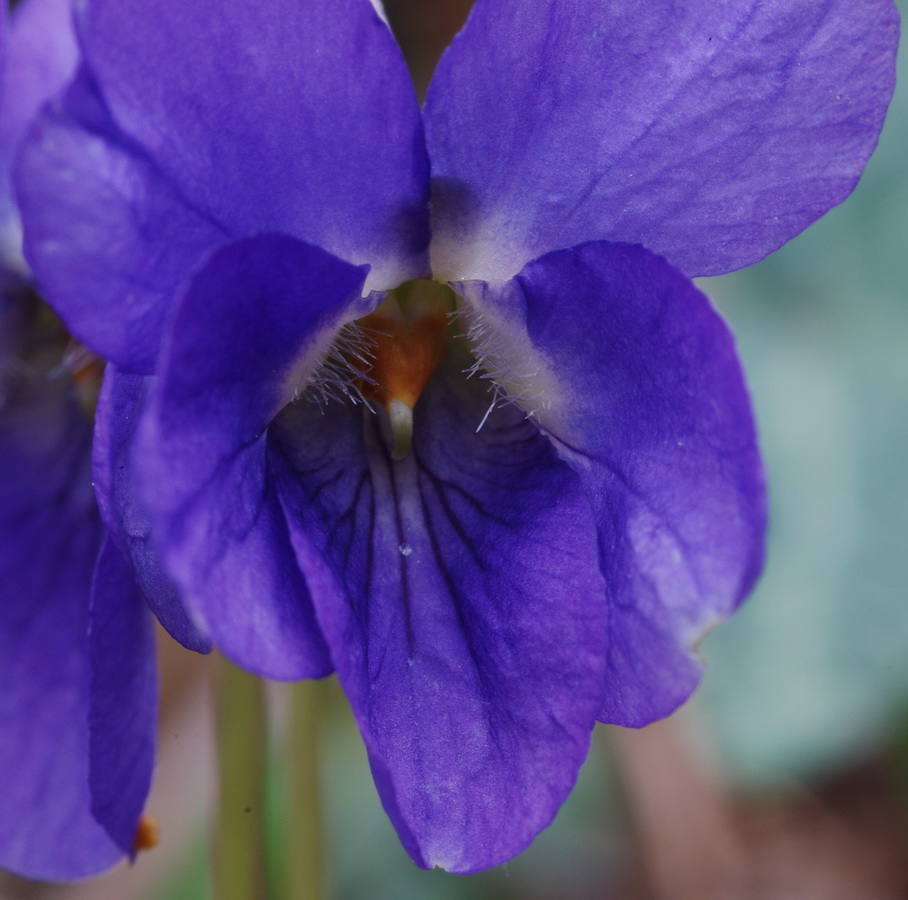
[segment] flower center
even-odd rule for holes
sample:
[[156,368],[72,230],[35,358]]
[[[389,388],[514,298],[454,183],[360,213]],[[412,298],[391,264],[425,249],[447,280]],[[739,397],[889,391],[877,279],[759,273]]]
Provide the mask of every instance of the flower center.
[[366,400],[373,401],[387,412],[391,432],[393,457],[400,459],[408,453],[411,442],[413,410],[420,396],[442,361],[450,338],[450,320],[456,304],[454,292],[448,287],[430,280],[416,280],[405,283],[392,291],[374,312],[360,320],[359,324],[370,339],[372,361],[368,380],[363,379],[359,389]]
[[389,292],[371,314],[345,324],[319,363],[309,370],[294,392],[292,400],[307,399],[322,406],[333,401],[361,404],[380,419],[382,433],[394,459],[406,458],[412,445],[414,410],[423,392],[450,350],[457,355],[450,360],[453,366],[461,364],[465,379],[475,378],[488,386],[490,399],[486,413],[478,418],[476,431],[480,430],[496,408],[511,405],[519,407],[527,418],[548,407],[538,366],[527,362],[522,348],[467,302],[461,301],[449,286],[430,280],[411,280]]

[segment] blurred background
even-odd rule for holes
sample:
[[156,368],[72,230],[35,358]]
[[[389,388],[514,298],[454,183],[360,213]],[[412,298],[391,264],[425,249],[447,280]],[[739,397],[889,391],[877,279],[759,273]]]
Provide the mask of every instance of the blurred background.
[[[908,92],[908,65],[902,53],[902,78],[877,152],[852,198],[769,259],[745,271],[701,283],[736,330],[755,403],[769,474],[773,519],[767,569],[757,589],[735,620],[713,632],[702,647],[711,665],[696,698],[671,719],[639,732],[599,727],[578,787],[553,824],[523,855],[501,868],[472,877],[420,871],[412,865],[379,805],[362,746],[343,698],[334,681],[321,684],[323,781],[328,873],[332,900],[540,900],[558,897],[573,900],[903,900],[908,897]],[[0,879],[2,900],[207,900],[211,895],[206,872],[207,813],[213,789],[208,663],[162,641],[163,715],[155,789],[147,810],[161,823],[161,845],[97,881],[67,888]],[[440,49],[463,20],[470,0],[388,0],[388,13],[418,81],[426,82]],[[279,738],[284,689],[274,685],[275,735],[269,820],[276,835],[281,828],[283,788]]]

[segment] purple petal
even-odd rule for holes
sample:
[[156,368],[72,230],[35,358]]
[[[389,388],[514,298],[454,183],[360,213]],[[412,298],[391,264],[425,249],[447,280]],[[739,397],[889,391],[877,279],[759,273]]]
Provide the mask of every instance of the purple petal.
[[70,0],[22,0],[13,13],[5,62],[0,60],[0,186],[0,230],[12,227],[11,217],[15,216],[10,180],[14,155],[27,125],[45,101],[64,86],[75,70],[77,51],[71,19],[72,12]]
[[148,374],[168,311],[179,288],[215,248],[235,239],[267,232],[289,233],[352,262],[372,264],[371,286],[390,287],[427,271],[428,165],[419,110],[406,67],[391,34],[366,0],[274,0],[266,5],[236,0],[112,0],[99,0],[84,6],[79,27],[86,67],[81,84],[29,139],[18,178],[28,237],[27,255],[52,300],[79,338],[125,370]]
[[223,226],[187,203],[150,158],[117,128],[108,113],[88,72],[83,69],[64,97],[39,119],[25,139],[16,175],[23,220],[26,224],[25,251],[47,297],[78,339],[123,370],[147,374],[152,372],[174,292],[212,250],[231,239]]
[[0,583],[3,587],[0,609],[0,867],[25,876],[50,880],[69,880],[93,875],[113,865],[122,854],[92,817],[89,789],[89,729],[88,619],[90,580],[102,533],[91,490],[89,462],[91,430],[63,380],[38,383],[7,400],[0,412]]
[[97,409],[93,458],[94,485],[103,520],[120,553],[131,561],[135,577],[150,607],[167,631],[184,646],[191,650],[206,653],[211,649],[210,641],[190,618],[175,586],[163,569],[152,541],[150,519],[143,503],[137,495],[130,460],[137,426],[151,379],[119,373],[113,366],[108,366]]
[[154,639],[151,617],[125,558],[108,537],[102,546],[94,576],[90,617],[91,702],[90,709],[90,782],[94,815],[125,854],[133,855],[136,831],[150,788],[154,759],[157,710],[157,682]]
[[602,720],[638,726],[671,712],[695,687],[702,667],[694,647],[707,629],[730,614],[752,586],[762,564],[766,511],[763,476],[748,397],[730,333],[707,299],[678,271],[641,247],[596,243],[550,254],[532,262],[512,281],[496,288],[477,284],[462,287],[482,317],[473,326],[488,364],[503,368],[511,391],[550,435],[560,456],[575,470],[597,511],[602,570],[610,591],[610,653]]
[[413,452],[403,460],[392,461],[380,435],[379,420],[370,413],[330,404],[321,412],[302,402],[290,408],[275,422],[272,464],[297,550],[334,662],[366,742],[378,790],[405,846],[418,864],[466,873],[499,864],[521,851],[551,820],[574,784],[601,700],[606,644],[605,601],[590,507],[569,467],[559,462],[549,442],[513,408],[494,413],[477,433],[490,399],[485,382],[463,375],[469,360],[451,355],[415,407]]
[[716,274],[753,263],[784,243],[849,194],[874,147],[893,88],[898,17],[891,0],[779,0],[770,4],[756,0],[658,0],[644,4],[631,0],[542,0],[477,0],[467,25],[440,63],[426,103],[427,138],[437,186],[433,198],[433,271],[442,278],[504,280],[541,253],[593,240],[640,242],[692,275]]
[[[307,370],[320,360],[342,323],[366,309],[361,294],[365,271],[287,236],[266,235],[236,243],[218,252],[191,283],[178,308],[161,357],[161,375],[152,389],[135,459],[165,565],[178,584],[190,608],[204,622],[219,649],[249,670],[277,679],[325,675],[331,667],[288,536],[283,514],[266,470],[267,423],[290,400]],[[213,328],[212,305],[218,318]]]
[[381,264],[371,275],[376,287],[391,287],[426,270],[428,166],[420,114],[405,62],[391,33],[366,0],[277,0],[254,4],[239,0],[96,0],[87,7],[81,26],[85,55],[118,124],[144,148],[190,202],[241,236],[269,231],[289,233],[354,263]]

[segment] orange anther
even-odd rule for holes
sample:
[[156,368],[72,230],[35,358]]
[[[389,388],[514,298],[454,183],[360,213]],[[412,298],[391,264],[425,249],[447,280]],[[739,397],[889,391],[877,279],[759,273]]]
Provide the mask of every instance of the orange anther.
[[361,324],[372,342],[372,365],[369,372],[371,382],[364,391],[390,411],[393,401],[412,410],[444,357],[449,335],[450,314],[455,310],[455,298],[451,288],[429,280],[413,280],[390,292],[382,304],[362,320]]
[[368,330],[373,341],[373,363],[369,375],[377,382],[370,392],[387,408],[395,398],[412,409],[443,358],[445,346],[443,338],[449,318],[443,311],[424,314],[414,319],[394,317],[378,310],[363,320],[363,324]]

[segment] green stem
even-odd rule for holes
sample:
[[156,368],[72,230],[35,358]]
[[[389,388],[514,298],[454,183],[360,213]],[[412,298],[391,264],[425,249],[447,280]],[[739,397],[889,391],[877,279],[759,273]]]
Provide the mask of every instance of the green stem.
[[263,682],[218,655],[215,659],[215,711],[218,766],[218,806],[212,838],[212,872],[215,896],[220,900],[269,900],[264,837],[267,726]]
[[287,833],[286,858],[289,895],[294,900],[321,900],[325,895],[323,860],[323,844],[319,769],[320,715],[322,682],[307,680],[290,685],[291,713],[288,741],[288,767],[290,790],[290,804]]

